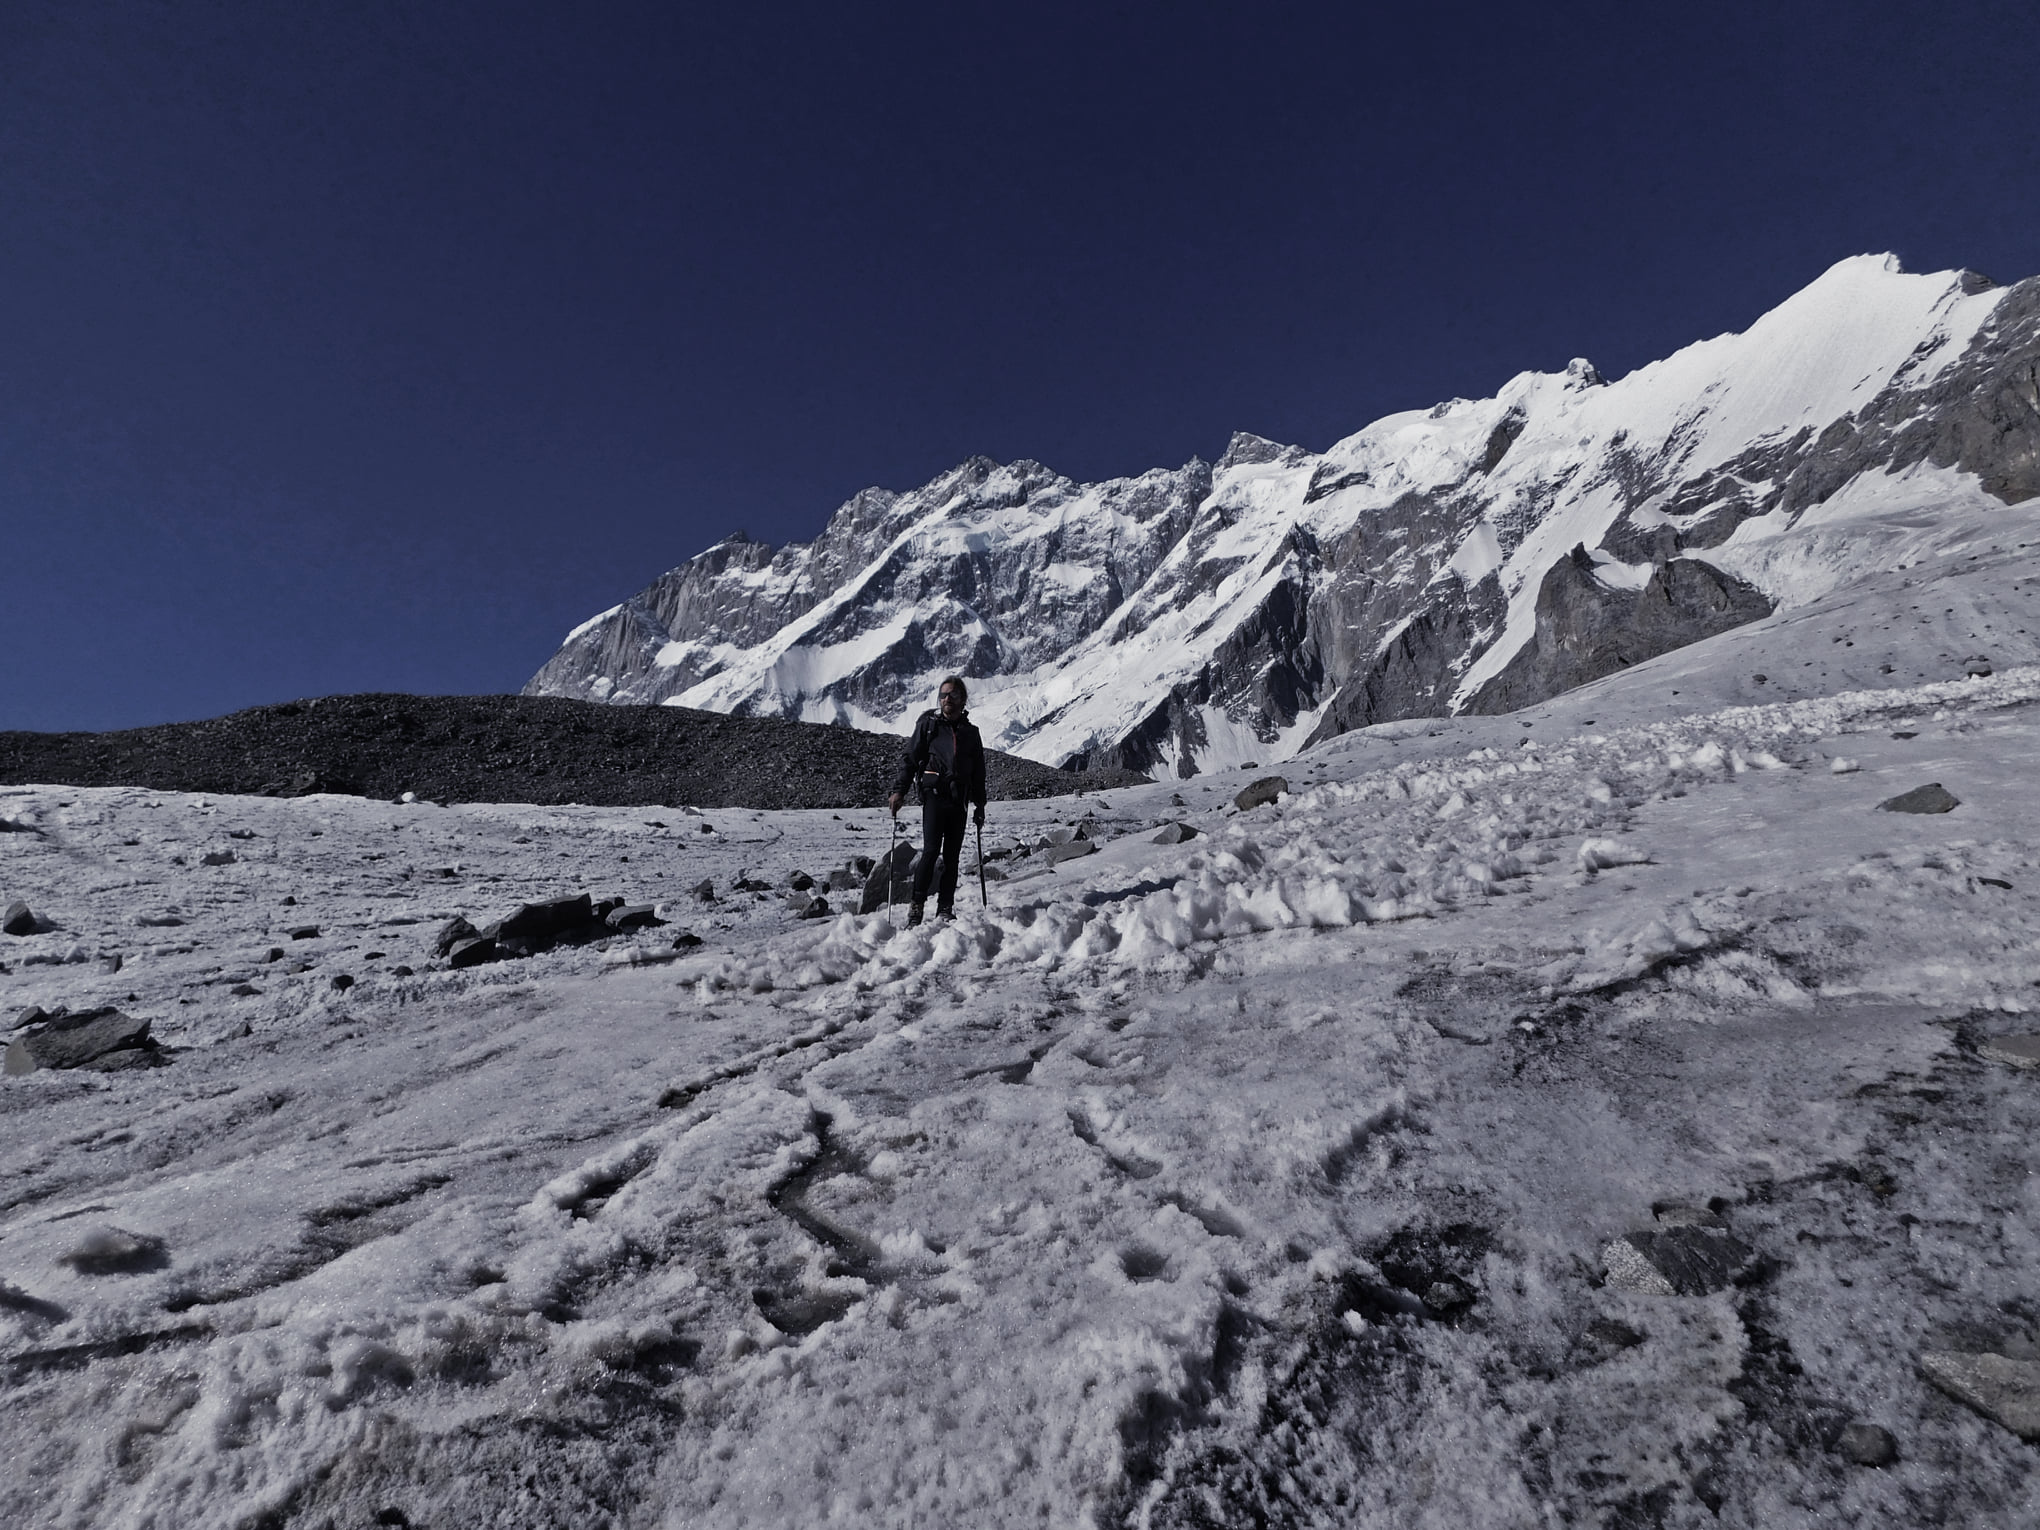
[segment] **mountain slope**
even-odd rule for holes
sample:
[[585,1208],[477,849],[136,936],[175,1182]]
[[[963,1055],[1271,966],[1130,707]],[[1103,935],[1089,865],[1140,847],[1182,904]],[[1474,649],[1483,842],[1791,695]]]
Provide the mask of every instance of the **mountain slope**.
[[868,489],[839,510],[817,541],[774,550],[737,538],[717,545],[572,633],[525,693],[678,705],[898,730],[951,669],[972,677],[974,711],[995,746],[1050,763],[1177,775],[1290,756],[1311,739],[1401,717],[1510,710],[1894,566],[1904,546],[1848,506],[2014,505],[2040,496],[2040,278],[2002,289],[1970,273],[1906,274],[1891,256],[1846,259],[1743,332],[1701,342],[1610,384],[1583,360],[1559,374],[1522,373],[1488,398],[1379,419],[1322,454],[1238,434],[1221,461],[1084,486],[1033,463],[973,460],[906,495]]

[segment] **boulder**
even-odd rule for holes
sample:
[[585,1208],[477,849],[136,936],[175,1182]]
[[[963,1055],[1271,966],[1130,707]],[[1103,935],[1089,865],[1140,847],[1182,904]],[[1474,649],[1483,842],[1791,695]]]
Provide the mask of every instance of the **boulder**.
[[20,1029],[37,1024],[52,1018],[51,1014],[38,1005],[31,1004],[20,1012],[10,1026],[10,1030]]
[[796,869],[789,880],[789,887],[795,891],[807,891],[815,887],[815,880],[802,871]]
[[1961,803],[1938,783],[1929,783],[1876,804],[1878,810],[1916,814],[1939,814],[1949,812]]
[[895,902],[909,901],[911,897],[911,877],[917,851],[909,842],[901,841],[874,865],[865,883],[858,910],[860,914],[870,914],[886,906],[889,900]]
[[654,904],[621,905],[609,911],[605,920],[607,928],[619,932],[662,925],[666,922],[657,917]]
[[451,948],[448,954],[449,966],[456,969],[475,966],[498,959],[500,954],[494,938],[477,935],[460,939]]
[[36,917],[26,902],[17,900],[7,905],[4,912],[0,912],[0,930],[11,936],[25,936],[35,933],[37,929]]
[[1290,789],[1288,782],[1282,776],[1266,776],[1253,781],[1237,793],[1234,800],[1237,808],[1244,812],[1275,801]]
[[[435,954],[445,958],[459,942],[477,937],[480,933],[465,917],[457,916],[442,926],[435,939]],[[272,961],[280,958],[283,952],[273,949],[268,959]]]
[[1999,1354],[1924,1350],[1917,1359],[1920,1373],[1940,1390],[2028,1441],[2040,1443],[2040,1362],[2012,1359]]
[[2025,1034],[1998,1036],[1985,1039],[1977,1049],[1983,1057],[2022,1069],[2040,1068],[2040,1035]]
[[698,947],[703,944],[702,938],[691,931],[683,929],[676,934],[672,942],[672,949],[683,950]]
[[1985,678],[1991,676],[1993,672],[1989,659],[1979,656],[1974,656],[1965,661],[1965,675],[1972,678]]
[[41,1029],[16,1039],[9,1045],[5,1066],[7,1074],[16,1075],[42,1068],[60,1069],[86,1067],[107,1054],[125,1050],[144,1051],[151,1048],[148,1020],[127,1015],[109,1006],[61,1015],[48,1021]]
[[713,902],[715,897],[712,881],[708,879],[704,879],[689,890],[689,895],[704,903]]
[[320,937],[320,927],[312,924],[293,927],[287,931],[288,937],[294,941],[316,939]]
[[594,918],[593,900],[589,894],[582,894],[523,905],[501,923],[494,933],[498,938],[525,939],[544,939],[587,924]]
[[1050,846],[1044,853],[1044,858],[1051,866],[1095,853],[1098,847],[1088,839],[1076,838],[1061,844]]
[[804,919],[813,919],[829,917],[832,911],[826,897],[815,896],[798,912],[797,917]]
[[211,867],[216,867],[234,864],[238,861],[235,852],[231,850],[221,850],[206,853],[201,859],[201,865]]
[[1152,842],[1159,845],[1171,845],[1184,842],[1197,836],[1197,829],[1179,821],[1164,825],[1153,837]]
[[1656,1227],[1632,1231],[1603,1249],[1603,1265],[1609,1286],[1653,1294],[1704,1295],[1727,1288],[1748,1273],[1756,1264],[1755,1251],[1734,1236],[1713,1213],[1675,1206],[1660,1213]]

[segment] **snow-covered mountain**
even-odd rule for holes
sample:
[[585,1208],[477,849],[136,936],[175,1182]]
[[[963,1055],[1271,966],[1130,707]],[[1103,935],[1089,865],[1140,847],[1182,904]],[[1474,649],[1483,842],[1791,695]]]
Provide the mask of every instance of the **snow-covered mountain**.
[[1893,256],[1846,259],[1744,331],[1699,343],[1610,383],[1587,362],[1512,378],[1494,397],[1384,417],[1320,454],[1240,433],[1220,460],[1085,486],[1034,463],[974,459],[907,494],[868,488],[839,509],[816,541],[775,549],[735,536],[574,630],[525,694],[672,704],[899,730],[950,670],[972,677],[973,710],[994,746],[1053,764],[1120,764],[1166,776],[1291,757],[1312,740],[1402,717],[1509,711],[1720,631],[1791,608],[1973,534],[1998,508],[2040,495],[2040,277],[2003,288],[1971,273],[1906,274]]

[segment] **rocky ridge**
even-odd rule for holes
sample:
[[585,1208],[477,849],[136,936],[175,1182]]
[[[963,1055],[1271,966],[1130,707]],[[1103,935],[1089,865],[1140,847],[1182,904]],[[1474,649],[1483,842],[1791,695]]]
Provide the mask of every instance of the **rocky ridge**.
[[[617,707],[560,699],[365,694],[311,699],[243,710],[222,718],[95,734],[0,733],[0,783],[145,787],[159,790],[289,796],[328,792],[393,799],[407,792],[439,802],[800,808],[871,807],[885,799],[904,739],[772,718],[739,718],[675,707]],[[988,756],[987,788],[994,799],[1049,797],[1136,780],[1124,772],[1071,773],[995,752]]]

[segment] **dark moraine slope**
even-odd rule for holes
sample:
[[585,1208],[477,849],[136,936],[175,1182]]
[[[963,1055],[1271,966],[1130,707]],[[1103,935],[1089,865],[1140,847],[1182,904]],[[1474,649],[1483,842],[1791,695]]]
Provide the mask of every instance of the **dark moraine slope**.
[[[393,798],[406,791],[437,801],[824,808],[875,806],[883,800],[904,740],[850,729],[767,718],[745,718],[670,706],[622,706],[553,698],[364,694],[328,697],[253,708],[215,719],[104,733],[0,732],[0,782],[279,795],[324,791]],[[1145,778],[1123,771],[1068,772],[996,752],[988,758],[989,791],[994,799],[1039,798],[1128,784]]]

